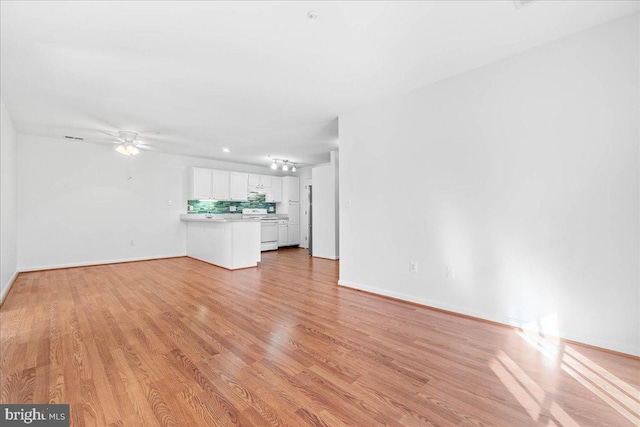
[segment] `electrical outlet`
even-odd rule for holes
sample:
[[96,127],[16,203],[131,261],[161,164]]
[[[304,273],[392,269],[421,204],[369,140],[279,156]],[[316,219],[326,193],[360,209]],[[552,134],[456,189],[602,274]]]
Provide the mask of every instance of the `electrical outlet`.
[[409,271],[413,273],[417,273],[418,271],[418,263],[415,261],[410,261],[409,266]]
[[450,280],[451,280],[455,279],[456,272],[455,268],[451,266],[447,266],[446,271],[446,278]]
[[172,200],[168,200],[167,203],[168,206],[171,206],[172,204]]
[[230,212],[235,212],[237,208],[236,206],[230,206],[229,209]]

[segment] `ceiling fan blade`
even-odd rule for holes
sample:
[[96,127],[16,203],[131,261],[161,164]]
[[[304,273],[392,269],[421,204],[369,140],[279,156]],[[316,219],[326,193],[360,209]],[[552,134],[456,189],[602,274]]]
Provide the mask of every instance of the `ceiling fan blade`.
[[150,151],[159,152],[165,152],[165,150],[159,148],[144,144],[136,144],[135,146],[138,148]]
[[114,133],[109,131],[101,130],[97,130],[97,132],[105,135],[123,142],[125,141],[121,138],[119,136],[117,133]]
[[89,143],[99,144],[108,145],[114,145],[119,144],[122,142],[120,141],[110,141],[102,140],[88,139],[84,139],[84,142]]
[[179,145],[176,141],[176,139],[169,136],[162,135],[160,136],[155,135],[151,136],[145,136],[137,141],[143,143],[149,143],[154,145],[163,147]]

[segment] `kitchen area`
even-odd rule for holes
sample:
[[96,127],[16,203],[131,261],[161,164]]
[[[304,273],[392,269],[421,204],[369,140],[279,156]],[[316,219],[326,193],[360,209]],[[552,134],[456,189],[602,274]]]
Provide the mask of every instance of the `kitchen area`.
[[256,267],[261,258],[261,252],[275,250],[279,248],[300,245],[300,216],[300,178],[296,176],[277,176],[211,169],[196,167],[190,167],[188,173],[189,185],[187,205],[187,213],[180,215],[180,219],[187,224],[187,256],[231,270]]

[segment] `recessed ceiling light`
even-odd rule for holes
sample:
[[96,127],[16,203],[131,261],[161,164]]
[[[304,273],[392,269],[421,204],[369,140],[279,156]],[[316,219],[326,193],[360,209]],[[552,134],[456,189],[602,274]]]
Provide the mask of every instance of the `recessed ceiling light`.
[[225,147],[223,149],[222,147],[222,152],[226,153],[230,153],[231,150],[229,148]]
[[308,19],[313,20],[317,19],[317,14],[313,11],[309,11],[307,14]]

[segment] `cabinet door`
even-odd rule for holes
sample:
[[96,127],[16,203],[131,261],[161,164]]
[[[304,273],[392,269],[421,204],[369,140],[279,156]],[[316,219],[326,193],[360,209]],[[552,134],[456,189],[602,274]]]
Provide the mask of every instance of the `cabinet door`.
[[282,179],[281,177],[277,177],[273,176],[275,177],[271,177],[271,193],[272,201],[277,203],[282,202]]
[[190,200],[208,199],[212,199],[212,172],[210,169],[192,168],[191,173],[191,191],[189,197]]
[[261,175],[253,174],[249,174],[248,177],[248,185],[251,186],[256,186],[260,185],[261,181]]
[[230,196],[229,189],[229,171],[211,170],[212,180],[212,191],[211,195],[213,199],[220,200],[229,200]]
[[260,184],[263,188],[268,189],[272,187],[272,177],[268,175],[261,175],[260,178]]
[[289,220],[289,224],[299,224],[300,222],[300,206],[299,202],[289,202],[288,205],[287,213]]
[[278,228],[278,246],[280,247],[289,245],[288,244],[288,226],[286,225],[279,225]]
[[300,202],[300,198],[299,177],[293,177],[289,176],[283,178],[283,185],[286,187],[283,192],[287,196],[285,202],[289,201]]
[[299,238],[300,230],[300,225],[298,224],[291,224],[291,222],[290,221],[288,228],[288,244],[291,245],[298,245],[300,242]]
[[244,173],[234,172],[230,172],[230,200],[246,201],[248,193],[248,174]]
[[300,200],[300,189],[299,178],[297,177],[291,177],[293,178],[290,182],[291,189],[290,190],[291,197],[291,201],[299,202]]

